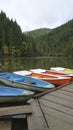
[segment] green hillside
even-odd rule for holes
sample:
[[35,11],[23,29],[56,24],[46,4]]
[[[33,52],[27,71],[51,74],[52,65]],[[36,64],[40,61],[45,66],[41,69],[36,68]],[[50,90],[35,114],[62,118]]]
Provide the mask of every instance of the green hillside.
[[[71,56],[69,57],[73,56],[73,20],[71,20],[69,21],[63,25],[51,30],[49,29],[48,31],[48,28],[46,33],[44,29],[42,29],[42,33],[40,35],[40,30],[34,30],[32,33],[32,31],[27,33],[29,38],[29,36],[31,37],[30,40],[30,41],[34,43],[33,44],[32,47],[33,45],[35,49],[33,50],[36,56],[38,51],[38,55],[45,56]],[[33,36],[33,38],[35,39],[31,40]],[[30,32],[30,35],[29,34]]]
[[59,27],[54,29],[49,33],[40,38],[38,41],[40,43],[41,40],[43,44],[43,40],[44,41],[46,45],[47,43],[47,50],[48,48],[47,53],[47,55],[60,55],[69,56],[73,56],[73,20],[68,21],[66,24],[65,24]]
[[25,32],[24,35],[28,35],[29,37],[36,38],[43,36],[46,34],[50,33],[52,30],[53,29],[43,28],[39,28],[41,29],[32,30],[34,31]]

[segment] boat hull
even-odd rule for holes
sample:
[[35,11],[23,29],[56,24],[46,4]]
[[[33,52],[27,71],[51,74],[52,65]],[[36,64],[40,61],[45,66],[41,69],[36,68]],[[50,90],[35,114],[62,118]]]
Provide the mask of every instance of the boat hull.
[[[22,89],[26,89],[26,90],[32,90],[32,91],[44,91],[49,89],[55,87],[54,85],[46,82],[43,82],[42,80],[34,79],[27,76],[26,78],[24,76],[20,76],[16,74],[12,74],[10,73],[10,75],[16,76],[15,77],[12,77],[12,79],[11,80],[8,80],[7,78],[4,78],[2,74],[0,75],[0,81],[3,82],[5,84],[13,87],[22,88]],[[37,85],[34,84],[31,84],[31,83],[25,83],[25,82],[21,82],[22,79],[24,80],[24,79],[29,79],[30,80],[36,81],[36,83]],[[4,73],[7,74],[7,73]],[[11,77],[11,76],[10,76]],[[39,82],[39,83],[38,83]]]
[[13,96],[15,97],[7,96],[9,97],[5,96],[7,97],[1,97],[0,95],[0,103],[5,103],[18,102],[23,102],[24,101],[25,102],[29,100],[29,99],[33,97],[31,96],[27,97],[29,96],[25,97],[23,96],[19,97]]
[[62,76],[58,77],[52,76],[40,74],[34,73],[33,73],[29,76],[40,78],[40,79],[45,81],[48,82],[49,82],[55,85],[56,86],[63,85],[69,83],[71,78],[69,77],[60,77]]
[[24,102],[28,100],[32,97],[33,97],[34,93],[34,92],[22,89],[17,88],[13,88],[9,86],[0,86],[0,103],[4,103],[13,102],[19,102],[24,101]]
[[56,79],[58,80],[50,79],[46,79],[48,80],[44,79],[44,81],[49,82],[55,85],[56,86],[65,85],[63,84],[68,84],[70,81],[70,79]]
[[59,74],[64,76],[65,75],[71,77],[71,81],[73,81],[73,70],[71,69],[69,69],[61,67],[51,67],[53,68],[49,68],[55,72],[52,73],[61,73]]

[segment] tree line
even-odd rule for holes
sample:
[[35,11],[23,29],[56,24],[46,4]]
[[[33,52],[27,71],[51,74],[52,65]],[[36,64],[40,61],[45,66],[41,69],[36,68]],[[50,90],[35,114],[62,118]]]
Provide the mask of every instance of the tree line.
[[27,57],[40,56],[68,56],[72,57],[73,55],[73,20],[68,21],[67,23],[59,27],[52,29],[40,29],[29,32],[26,33],[26,32],[23,33],[20,27],[15,20],[14,22],[13,19],[10,20],[3,11],[1,11],[0,16],[0,56],[23,56]]

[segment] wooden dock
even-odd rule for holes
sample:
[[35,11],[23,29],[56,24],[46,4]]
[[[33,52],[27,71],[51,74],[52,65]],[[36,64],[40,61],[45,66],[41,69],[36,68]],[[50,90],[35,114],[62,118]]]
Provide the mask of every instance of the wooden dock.
[[[30,100],[30,104],[28,105],[17,106],[12,108],[13,107],[4,108],[0,108],[0,118],[1,116],[0,123],[0,130],[73,130],[73,81],[72,83],[62,86],[59,87],[46,92],[41,94],[36,95],[35,98]],[[17,126],[15,126],[14,121],[14,117],[13,119],[14,114],[16,118],[18,116],[16,115],[21,115],[21,117],[17,118]],[[25,121],[24,114],[26,114],[26,122],[27,126],[28,127],[24,128]],[[21,120],[22,124],[21,122],[19,126],[19,120]],[[7,119],[7,116],[10,116],[10,118],[8,117]],[[21,127],[20,128],[20,129],[17,128]],[[20,127],[17,127],[18,126]]]

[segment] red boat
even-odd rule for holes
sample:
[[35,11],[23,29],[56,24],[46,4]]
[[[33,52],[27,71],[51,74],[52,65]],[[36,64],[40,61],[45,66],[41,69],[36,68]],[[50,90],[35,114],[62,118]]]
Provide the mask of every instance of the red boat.
[[73,74],[66,74],[62,72],[53,71],[51,70],[39,69],[33,69],[30,71],[43,74],[53,76],[60,76],[64,77],[62,76],[67,77],[71,77],[71,81],[73,81]]

